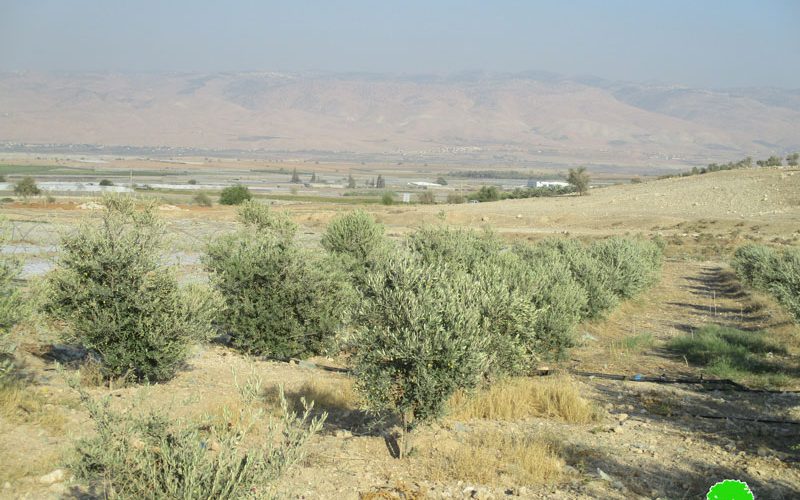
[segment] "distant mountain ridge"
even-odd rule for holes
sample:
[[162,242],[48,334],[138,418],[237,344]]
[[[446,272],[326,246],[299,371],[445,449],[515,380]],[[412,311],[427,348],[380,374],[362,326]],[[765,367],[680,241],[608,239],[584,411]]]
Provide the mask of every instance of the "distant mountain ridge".
[[507,76],[473,72],[444,76],[388,76],[364,74],[294,74],[267,72],[198,74],[180,73],[22,73],[0,73],[0,142],[120,145],[253,151],[460,162],[532,163],[561,161],[633,164],[701,163],[749,156],[760,157],[800,150],[800,90],[764,88],[717,91],[676,86],[614,82],[591,77],[568,78],[538,71]]

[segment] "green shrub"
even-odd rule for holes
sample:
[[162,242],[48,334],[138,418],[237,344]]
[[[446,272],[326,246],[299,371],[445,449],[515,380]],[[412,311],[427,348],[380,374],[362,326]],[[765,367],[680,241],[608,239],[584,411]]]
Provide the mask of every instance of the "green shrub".
[[221,191],[219,203],[223,205],[238,205],[252,198],[252,195],[247,187],[241,184],[237,184],[225,188]]
[[778,280],[777,272],[779,264],[779,257],[776,251],[769,247],[763,245],[753,244],[748,244],[737,249],[734,254],[734,258],[731,264],[738,276],[746,285],[766,291],[770,285]]
[[26,197],[41,195],[41,191],[32,177],[26,176],[21,179],[15,183],[14,190],[14,194],[18,196]]
[[100,485],[105,497],[125,499],[181,499],[188,500],[258,498],[273,497],[276,481],[293,465],[304,459],[308,442],[321,428],[326,415],[311,419],[312,403],[299,415],[290,411],[281,391],[281,422],[268,420],[258,445],[254,445],[251,434],[267,420],[263,411],[246,405],[237,415],[223,407],[224,424],[220,425],[213,421],[174,420],[159,409],[139,416],[133,409],[123,413],[111,409],[108,398],[97,402],[81,390],[81,399],[97,432],[91,437],[76,442],[76,460],[70,465],[78,478]]
[[111,180],[105,179],[103,179],[99,181],[99,185],[102,186],[113,186],[114,184]]
[[[20,317],[21,301],[19,292],[14,280],[18,277],[21,267],[19,260],[13,256],[5,253],[0,253],[0,336],[3,336],[13,324],[17,322]],[[4,246],[10,240],[10,231],[5,220],[6,219],[0,218],[0,247]],[[0,345],[3,341],[0,337]]]
[[445,227],[425,226],[412,233],[408,239],[408,246],[412,252],[418,255],[424,262],[432,264],[436,263],[447,264],[471,271],[482,261],[500,252],[503,244],[490,232],[478,232],[470,230],[452,229]]
[[193,197],[193,201],[197,204],[204,207],[212,207],[213,203],[212,198],[205,193],[200,192]]
[[540,329],[539,321],[543,311],[532,300],[532,291],[513,285],[512,273],[526,272],[525,266],[515,254],[504,253],[495,255],[477,264],[471,276],[477,292],[475,303],[468,306],[477,308],[481,323],[483,334],[487,341],[488,375],[527,375],[546,352]]
[[295,236],[298,226],[290,218],[288,212],[283,211],[279,212],[272,211],[269,207],[254,200],[247,200],[239,208],[237,212],[238,220],[246,226],[249,226],[259,231],[266,232],[271,232],[280,238],[287,240],[292,240]]
[[[0,253],[0,390],[10,380],[10,376],[14,367],[13,360],[13,353],[14,349],[7,336],[10,329],[21,317],[22,302],[18,289],[14,281],[19,275],[20,263],[16,258],[4,253]],[[10,234],[4,219],[0,218],[0,248],[8,242]]]
[[291,241],[271,231],[255,229],[251,227],[220,237],[209,244],[204,262],[211,274],[211,281],[225,299],[228,309],[221,323],[231,336],[233,345],[245,352],[265,355],[281,359],[320,353],[328,346],[337,330],[344,324],[352,302],[352,292],[346,273],[330,259],[317,257],[311,252],[299,248]]
[[77,231],[64,237],[57,269],[48,276],[44,309],[55,319],[64,321],[68,328],[67,337],[97,352],[102,358],[104,374],[112,376],[132,375],[138,379],[157,381],[169,379],[182,365],[193,342],[206,338],[212,333],[211,321],[218,311],[220,303],[209,291],[197,286],[180,289],[173,270],[159,264],[163,227],[155,216],[153,203],[137,209],[134,200],[127,197],[109,196],[104,199],[105,208],[99,225],[85,220]]
[[389,206],[394,204],[394,194],[391,192],[387,191],[385,192],[384,192],[381,198],[381,202],[384,206],[385,205]]
[[780,253],[766,246],[752,244],[743,246],[736,250],[733,261],[732,266],[742,281],[749,286],[770,293],[794,316],[795,320],[800,321],[800,249],[794,248],[785,250]]
[[496,201],[500,200],[501,196],[499,189],[495,186],[482,186],[478,192],[475,195],[470,197],[477,200],[481,202],[487,202]]
[[424,264],[410,256],[398,256],[384,271],[371,274],[364,291],[365,300],[361,315],[362,330],[353,343],[356,386],[370,412],[379,414],[386,413],[399,415],[403,423],[404,436],[413,420],[422,422],[437,418],[444,412],[446,401],[457,389],[475,386],[486,369],[486,339],[481,333],[480,319],[477,309],[467,305],[476,302],[474,289],[464,273],[434,265]]
[[777,275],[781,278],[770,285],[769,290],[777,298],[779,302],[785,306],[794,317],[796,321],[800,321],[800,249],[788,249],[783,252],[777,268]]
[[538,243],[535,248],[542,253],[540,259],[554,261],[560,260],[565,263],[573,277],[586,292],[587,300],[585,309],[581,311],[581,317],[590,319],[599,318],[617,305],[618,299],[611,287],[611,278],[608,267],[594,255],[590,253],[588,248],[579,241],[574,239],[558,238],[551,238]]
[[349,255],[359,262],[365,262],[373,252],[385,243],[384,236],[384,227],[375,221],[372,216],[360,209],[337,217],[330,222],[321,240],[322,246],[329,252]]
[[538,249],[529,245],[516,245],[514,251],[526,265],[517,269],[509,269],[508,278],[514,287],[522,290],[530,297],[530,301],[541,311],[535,324],[537,339],[536,352],[549,357],[561,357],[574,343],[574,331],[588,307],[588,297],[586,291],[574,278],[567,263],[561,258],[549,259]]
[[659,279],[662,255],[661,249],[655,243],[646,240],[616,237],[593,243],[590,248],[591,253],[607,270],[611,288],[616,295],[623,299],[631,298],[656,283]]

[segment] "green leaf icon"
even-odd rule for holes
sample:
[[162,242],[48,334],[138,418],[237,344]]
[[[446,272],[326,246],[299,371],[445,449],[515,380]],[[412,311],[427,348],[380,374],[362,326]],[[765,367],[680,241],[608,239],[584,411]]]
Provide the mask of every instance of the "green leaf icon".
[[715,485],[710,488],[707,494],[707,500],[754,500],[754,496],[746,483],[738,480],[725,480],[715,484]]

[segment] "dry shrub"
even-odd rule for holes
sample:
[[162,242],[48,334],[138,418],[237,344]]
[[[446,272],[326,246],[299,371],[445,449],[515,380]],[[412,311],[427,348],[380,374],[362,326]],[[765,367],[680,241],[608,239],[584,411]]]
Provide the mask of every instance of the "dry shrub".
[[600,417],[599,408],[581,396],[574,381],[567,376],[554,376],[546,378],[510,378],[499,382],[474,394],[469,394],[462,391],[457,392],[450,400],[451,417],[458,419],[518,420],[533,417],[557,418],[566,422],[582,424],[595,421]]
[[565,463],[559,454],[557,445],[553,441],[537,435],[506,434],[498,432],[482,432],[468,437],[465,442],[456,444],[452,449],[434,455],[430,468],[433,478],[440,480],[448,479],[488,485],[501,484],[507,485],[509,480],[515,484],[539,484],[556,482],[561,476]]
[[367,492],[359,494],[359,500],[423,500],[429,497],[427,493],[417,485],[409,485],[404,482],[399,482],[391,487],[379,487]]

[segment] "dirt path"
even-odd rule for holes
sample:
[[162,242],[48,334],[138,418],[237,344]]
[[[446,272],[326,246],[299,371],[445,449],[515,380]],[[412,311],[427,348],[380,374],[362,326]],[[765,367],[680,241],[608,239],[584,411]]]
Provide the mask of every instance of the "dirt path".
[[605,320],[586,325],[578,334],[578,343],[583,344],[572,352],[570,365],[573,369],[629,375],[640,374],[651,376],[665,375],[671,377],[700,375],[701,371],[682,358],[663,349],[664,343],[678,336],[691,335],[704,326],[714,324],[733,327],[748,331],[768,329],[779,337],[792,337],[795,328],[785,313],[764,297],[753,294],[743,289],[733,273],[724,265],[716,262],[666,261],[659,284],[639,298],[623,304]]

